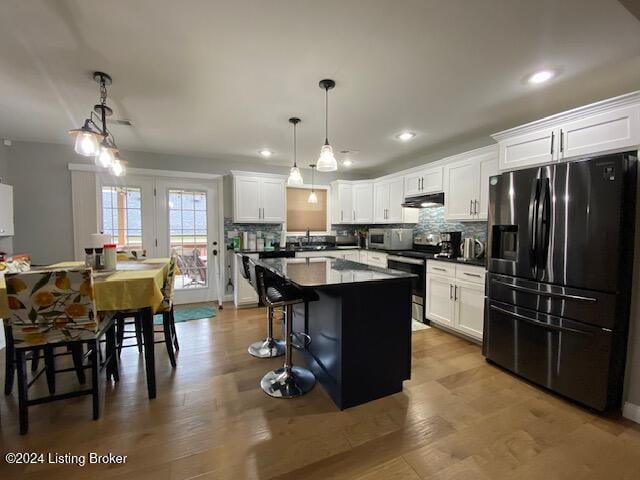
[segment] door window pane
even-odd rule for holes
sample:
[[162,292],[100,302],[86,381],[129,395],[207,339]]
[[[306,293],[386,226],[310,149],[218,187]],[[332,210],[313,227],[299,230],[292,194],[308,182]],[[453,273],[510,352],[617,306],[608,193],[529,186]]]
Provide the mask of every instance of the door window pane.
[[170,246],[171,251],[177,255],[180,275],[176,275],[175,288],[200,288],[208,286],[207,267],[207,205],[206,192],[193,191],[181,189],[170,189],[168,195]]
[[137,249],[142,248],[142,212],[141,189],[136,187],[102,186],[102,229],[104,233],[110,235],[112,243],[116,243],[119,249]]

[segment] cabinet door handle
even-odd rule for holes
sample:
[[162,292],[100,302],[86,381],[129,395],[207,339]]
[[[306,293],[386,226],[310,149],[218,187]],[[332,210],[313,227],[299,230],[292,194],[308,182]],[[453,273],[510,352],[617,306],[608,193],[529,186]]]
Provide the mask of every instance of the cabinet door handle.
[[343,221],[343,212],[341,209],[341,221]]
[[450,284],[450,299],[453,299],[453,286],[454,285]]
[[454,301],[457,301],[458,300],[457,293],[457,285],[455,285],[454,288]]
[[446,269],[438,267],[430,267],[434,270],[445,272],[447,271]]
[[422,191],[423,189],[423,180],[421,176],[418,180],[419,180],[419,190]]
[[476,214],[480,213],[478,211],[478,205],[479,201],[477,200],[475,200],[474,203],[474,214],[478,215]]
[[354,222],[356,218],[356,212],[357,211],[353,210],[353,218]]
[[469,216],[470,215],[472,215],[473,201],[474,200],[470,200]]
[[552,132],[551,139],[551,144],[550,153],[553,157],[554,151],[554,146],[555,136],[555,132]]
[[563,153],[564,151],[564,133],[562,129],[560,131],[560,153]]
[[463,272],[463,274],[469,276],[478,278],[482,278],[483,277],[479,274],[470,273],[466,272]]

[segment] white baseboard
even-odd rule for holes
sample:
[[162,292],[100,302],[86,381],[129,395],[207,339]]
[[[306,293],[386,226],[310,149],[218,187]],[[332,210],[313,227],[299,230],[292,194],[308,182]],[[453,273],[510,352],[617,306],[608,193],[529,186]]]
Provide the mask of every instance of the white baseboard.
[[629,402],[625,402],[623,406],[622,413],[624,417],[633,421],[640,424],[640,406]]

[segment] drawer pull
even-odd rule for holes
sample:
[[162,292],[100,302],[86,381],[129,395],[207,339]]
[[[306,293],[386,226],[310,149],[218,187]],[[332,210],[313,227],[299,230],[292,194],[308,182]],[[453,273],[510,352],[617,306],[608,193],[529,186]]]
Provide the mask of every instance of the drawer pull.
[[478,278],[482,278],[482,275],[478,274],[471,273],[465,272],[463,272],[463,274],[469,276]]
[[434,270],[445,272],[447,272],[447,270],[443,268],[437,267],[430,267]]

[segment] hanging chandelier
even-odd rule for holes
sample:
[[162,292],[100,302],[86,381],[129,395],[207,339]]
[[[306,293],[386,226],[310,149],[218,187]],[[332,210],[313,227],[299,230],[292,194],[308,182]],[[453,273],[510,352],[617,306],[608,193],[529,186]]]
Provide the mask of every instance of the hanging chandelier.
[[297,166],[297,143],[296,128],[297,124],[301,121],[300,118],[293,117],[288,120],[293,126],[293,165],[290,172],[287,182],[289,186],[303,186],[303,179],[300,172],[299,168]]
[[325,90],[325,142],[321,150],[320,156],[317,165],[317,170],[323,172],[337,171],[337,162],[333,153],[333,150],[328,140],[328,90],[335,88],[335,81],[330,79],[324,79],[319,82],[319,87]]
[[96,165],[109,170],[114,176],[121,176],[125,174],[125,166],[127,162],[121,159],[113,134],[107,128],[106,117],[112,115],[113,111],[106,103],[107,99],[107,86],[112,84],[112,79],[108,74],[101,72],[94,72],[93,77],[100,87],[100,103],[96,104],[81,128],[75,129],[68,132],[75,140],[74,150],[78,154],[89,157],[93,157]]

